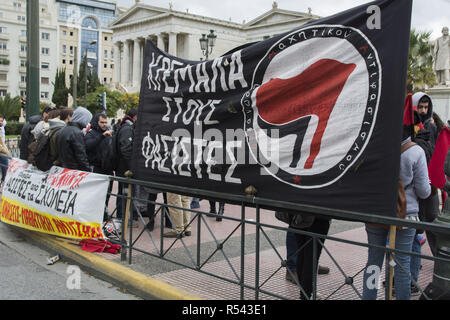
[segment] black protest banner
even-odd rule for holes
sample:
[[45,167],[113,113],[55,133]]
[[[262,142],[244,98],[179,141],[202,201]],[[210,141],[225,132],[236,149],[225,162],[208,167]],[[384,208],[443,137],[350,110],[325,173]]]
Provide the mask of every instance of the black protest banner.
[[287,33],[234,50],[224,56],[208,61],[187,61],[161,51],[150,42],[146,43],[138,118],[135,131],[132,166],[134,178],[187,187],[243,195],[247,186],[255,186],[258,197],[391,216],[395,216],[395,208],[399,167],[402,120],[412,1],[393,1],[383,0],[360,6],[335,15],[311,22]]

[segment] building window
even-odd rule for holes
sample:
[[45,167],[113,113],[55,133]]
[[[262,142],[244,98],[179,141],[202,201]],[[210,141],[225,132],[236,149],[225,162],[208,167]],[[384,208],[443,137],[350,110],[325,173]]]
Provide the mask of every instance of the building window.
[[49,97],[49,92],[41,92],[41,98],[44,99],[48,99]]
[[107,59],[108,54],[108,50],[104,50],[104,58]]
[[112,70],[114,68],[114,64],[111,64],[110,67]]
[[26,60],[20,60],[20,66],[22,67],[26,67]]
[[42,62],[41,64],[41,68],[47,70],[49,69],[49,63],[45,62]]
[[7,48],[7,43],[5,42],[0,42],[0,50],[6,50]]
[[102,82],[107,83],[107,78],[102,79],[105,80]]
[[49,84],[49,78],[47,77],[41,77],[41,84]]
[[43,48],[45,47],[41,48],[41,54],[43,54],[48,55],[49,53],[49,48]]
[[41,35],[41,39],[44,40],[50,40],[50,34],[48,33],[42,33]]
[[0,81],[7,81],[7,74],[5,73],[0,73]]
[[71,30],[70,32],[70,36],[73,36],[73,32]]
[[7,94],[7,90],[3,89],[0,90],[0,95],[1,97],[5,97]]
[[26,97],[26,91],[25,90],[21,90],[20,92],[20,96],[22,97]]
[[21,80],[19,80],[23,83],[27,82],[26,81],[26,75],[21,75]]
[[21,52],[25,52],[25,54],[27,50],[27,46],[25,44],[21,44]]
[[66,45],[62,45],[62,52],[65,56],[66,52]]
[[14,2],[13,4],[14,8],[21,8],[21,3],[17,2]]
[[23,22],[27,21],[26,20],[25,16],[23,16],[19,15],[18,17],[17,15],[17,20]]
[[21,35],[22,37],[26,37],[26,34],[27,36],[26,30],[21,30]]
[[66,64],[66,60],[64,59],[62,59],[62,64]]
[[5,27],[0,27],[0,33],[7,33],[7,28]]
[[74,50],[73,46],[70,46],[70,55],[73,55],[74,54]]
[[104,64],[104,68],[106,69],[107,68],[107,64]]
[[114,59],[114,52],[112,49],[110,53],[111,59]]
[[107,41],[108,39],[107,35],[106,37],[105,35],[104,40]]
[[65,36],[67,35],[67,31],[66,30],[62,30],[62,35]]
[[69,60],[69,64],[72,65],[73,64],[73,60]]

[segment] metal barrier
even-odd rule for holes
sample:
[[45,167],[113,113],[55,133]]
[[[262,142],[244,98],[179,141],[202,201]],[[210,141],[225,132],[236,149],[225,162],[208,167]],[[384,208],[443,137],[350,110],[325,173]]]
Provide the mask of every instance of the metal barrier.
[[[126,214],[123,214],[121,242],[123,246],[122,260],[132,264],[132,255],[133,251],[164,260],[175,264],[225,281],[234,284],[239,287],[239,299],[265,299],[269,298],[286,299],[287,297],[269,290],[264,287],[278,271],[286,268],[287,262],[268,235],[268,229],[310,236],[313,244],[313,257],[317,257],[319,245],[323,248],[323,254],[329,255],[341,274],[343,281],[338,287],[323,299],[333,299],[345,288],[352,288],[357,298],[362,299],[361,291],[355,284],[355,278],[361,275],[371,264],[370,260],[366,265],[353,275],[347,273],[344,266],[327,246],[325,240],[338,242],[346,245],[370,248],[376,248],[385,252],[387,264],[385,277],[386,281],[385,299],[392,299],[392,287],[393,265],[398,265],[409,276],[412,284],[416,285],[422,294],[421,299],[432,299],[414,280],[401,264],[397,256],[401,254],[419,257],[450,266],[450,259],[442,256],[435,257],[396,249],[392,246],[386,247],[319,234],[261,222],[261,209],[298,211],[312,213],[319,217],[334,219],[355,221],[365,223],[385,224],[391,226],[391,230],[395,230],[395,226],[418,229],[450,236],[450,226],[380,216],[292,203],[260,198],[253,194],[240,196],[163,184],[118,177],[110,177],[111,181],[116,181],[128,185],[128,195],[110,194],[127,201]],[[168,192],[218,201],[241,206],[241,215],[239,219],[233,217],[219,216],[223,219],[234,221],[237,225],[224,240],[220,241],[213,234],[205,216],[218,216],[208,212],[171,206],[165,202],[150,201],[131,195],[131,190],[137,186],[155,189],[161,192]],[[181,234],[165,249],[163,239],[164,219],[169,219],[173,223],[168,211],[169,207],[192,212],[190,224],[197,223],[197,233],[195,249],[196,255],[191,253]],[[146,228],[136,235],[131,228],[127,228],[128,223],[127,219],[132,219],[133,211],[138,212],[138,218],[145,226],[146,222],[138,207],[137,202],[151,203],[159,206],[155,213],[154,220],[159,214],[160,224],[160,237],[159,241],[153,237],[152,233]],[[264,239],[281,263],[272,273],[263,276],[261,272],[261,243]],[[229,277],[206,270],[205,266],[219,252],[223,254],[231,275]],[[232,245],[230,239],[240,230],[239,240],[240,244],[239,269],[233,264],[224,249],[228,244]],[[212,253],[202,260],[202,226],[206,227],[215,244],[216,248]],[[181,242],[183,248],[186,253],[186,258],[182,260],[175,260],[167,256],[169,252],[177,241]],[[139,243],[144,240],[144,233],[149,237],[149,241],[153,244],[154,251],[147,251],[139,248]],[[253,248],[255,259],[254,265],[250,266],[245,261],[246,250],[250,244]],[[255,241],[249,241],[245,231],[250,225],[256,228]],[[311,299],[317,299],[317,273],[313,272],[313,289]],[[248,269],[254,271],[254,279],[251,284],[246,279]],[[254,219],[248,219],[248,211],[252,207],[255,211]],[[305,291],[297,279],[296,281],[299,291],[305,295]],[[250,297],[243,292],[248,289],[255,293]],[[318,270],[315,262],[312,270]]]
[[10,153],[11,158],[12,157],[19,158],[20,156],[20,137],[17,137],[13,138],[6,138],[6,139],[5,143]]
[[[342,275],[342,282],[322,299],[333,299],[341,292],[350,288],[356,298],[362,299],[361,289],[356,285],[356,279],[371,265],[370,261],[353,274],[345,270],[345,266],[327,245],[330,241],[353,247],[375,248],[385,252],[387,262],[385,270],[386,287],[385,299],[392,299],[392,287],[393,265],[397,265],[403,270],[422,293],[421,298],[428,299],[433,298],[412,279],[410,274],[401,264],[397,256],[401,254],[418,257],[438,263],[440,266],[439,273],[445,268],[450,271],[450,248],[441,247],[438,256],[425,255],[396,249],[392,246],[381,246],[314,233],[303,230],[268,224],[261,221],[261,209],[271,210],[307,212],[323,218],[354,221],[365,223],[390,225],[392,231],[397,227],[419,229],[450,237],[450,225],[420,222],[404,219],[400,219],[286,202],[257,197],[255,190],[247,189],[247,194],[241,196],[138,180],[120,177],[110,176],[110,181],[119,182],[127,186],[126,195],[109,192],[108,195],[117,197],[126,203],[122,217],[122,232],[119,242],[123,247],[121,259],[131,264],[134,251],[169,262],[182,267],[219,279],[236,286],[239,291],[239,299],[288,299],[285,295],[267,288],[267,284],[271,281],[276,273],[287,268],[287,260],[270,237],[269,230],[304,235],[311,238],[313,249],[313,257],[317,258],[319,247],[322,247],[322,254],[327,254]],[[150,188],[162,192],[168,192],[218,201],[240,206],[240,218],[220,216],[224,220],[236,222],[235,228],[222,240],[218,240],[204,215],[220,217],[211,213],[193,209],[188,209],[170,205],[165,202],[152,201],[134,196],[132,190],[138,187]],[[191,212],[192,216],[189,225],[197,224],[195,254],[191,253],[191,248],[185,242],[181,233],[166,249],[163,236],[164,222],[166,218],[174,225],[169,213],[169,207]],[[147,223],[139,209],[138,202],[155,204],[155,220],[159,214],[160,224],[160,236],[157,240],[146,227],[136,235],[132,228],[128,228],[128,220],[133,220],[133,211],[138,212],[138,218],[145,227]],[[263,240],[274,253],[273,259],[279,259],[279,266],[268,272],[262,272],[261,249]],[[220,274],[209,271],[207,266],[218,252],[222,254],[229,268],[228,274]],[[178,260],[168,256],[178,240],[186,254],[184,259]],[[205,245],[202,241],[204,234],[202,230],[203,225],[215,246],[213,251],[205,254],[203,250]],[[239,250],[238,263],[234,263],[224,250],[227,246]],[[312,273],[312,295],[307,299],[317,299],[318,284],[317,273]],[[150,241],[154,248],[152,252],[138,247],[142,241]],[[255,227],[255,238],[250,240],[245,231],[250,227]],[[246,259],[246,251],[254,252],[254,262],[251,266]],[[307,294],[299,281],[295,278],[299,293]],[[450,283],[450,279],[434,273],[434,277],[439,277]],[[239,238],[239,244],[233,244],[232,240]],[[250,218],[249,209],[256,211]],[[317,270],[317,265],[314,261],[312,270]],[[246,295],[246,290],[251,290],[252,296]],[[247,281],[248,276],[251,270],[251,280]],[[450,212],[450,202],[446,209]],[[304,246],[297,250],[304,250]],[[238,237],[232,237],[238,233]]]

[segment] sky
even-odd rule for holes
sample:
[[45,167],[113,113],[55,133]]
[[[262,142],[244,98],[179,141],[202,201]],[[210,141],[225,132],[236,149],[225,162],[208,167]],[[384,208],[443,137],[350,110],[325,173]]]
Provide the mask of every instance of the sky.
[[[169,8],[169,3],[172,3],[174,11],[185,11],[189,8],[189,13],[226,20],[230,20],[237,23],[248,22],[271,9],[273,0],[168,0],[141,0],[141,3],[165,8]],[[441,31],[444,26],[450,27],[450,0],[414,0],[413,4],[412,23],[412,28],[422,31],[432,31],[431,39],[436,39],[442,35]],[[367,0],[278,0],[278,8],[288,10],[303,12],[308,12],[308,8],[312,8],[312,13],[323,17],[328,16],[365,3],[372,2]],[[118,6],[125,7],[130,7],[135,4],[135,0],[116,0]]]

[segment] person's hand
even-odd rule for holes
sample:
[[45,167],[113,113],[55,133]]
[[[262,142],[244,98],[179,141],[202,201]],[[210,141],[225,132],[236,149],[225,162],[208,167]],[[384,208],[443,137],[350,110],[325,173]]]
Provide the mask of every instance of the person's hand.
[[112,131],[107,130],[107,132],[106,130],[103,134],[103,136],[107,137],[105,136],[112,136]]

